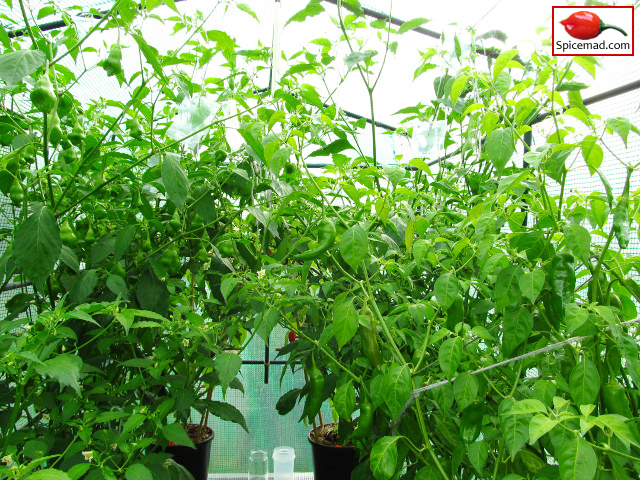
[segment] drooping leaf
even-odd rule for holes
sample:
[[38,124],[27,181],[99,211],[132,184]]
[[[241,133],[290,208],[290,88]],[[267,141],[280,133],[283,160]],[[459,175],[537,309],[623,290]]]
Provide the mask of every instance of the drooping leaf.
[[17,264],[28,278],[37,285],[41,285],[52,272],[56,262],[58,261],[62,245],[59,226],[49,209],[40,205],[36,205],[32,214],[18,227],[13,244],[13,254]]
[[71,387],[79,393],[80,389],[79,381],[80,373],[83,363],[82,359],[79,356],[70,354],[62,354],[53,357],[47,360],[42,364],[36,365],[36,369],[40,375],[46,375],[56,380],[62,385]]
[[503,330],[503,348],[506,355],[510,355],[514,349],[524,342],[529,336],[533,327],[533,318],[530,312],[524,307],[507,308],[504,313]]
[[239,372],[242,365],[242,360],[239,355],[232,353],[222,353],[217,355],[214,361],[214,367],[217,373],[223,392],[226,392],[226,390]]
[[0,78],[5,82],[8,87],[12,87],[20,82],[24,77],[33,73],[44,64],[45,59],[45,55],[42,51],[38,50],[25,49],[7,53],[0,55]]
[[533,304],[537,299],[544,284],[545,274],[542,269],[536,268],[530,272],[523,274],[519,280],[519,286],[522,293]]
[[461,411],[474,402],[478,393],[479,386],[476,377],[468,372],[462,372],[455,380],[453,384],[453,391],[458,406],[458,410]]
[[394,419],[399,414],[406,404],[411,395],[411,383],[410,370],[407,365],[393,365],[385,375],[382,386],[382,390],[385,402],[389,408]]
[[462,340],[458,337],[453,337],[444,341],[440,347],[438,353],[438,358],[440,366],[442,370],[448,379],[453,378],[461,361],[463,350]]
[[169,424],[162,427],[162,433],[166,440],[173,443],[177,445],[187,446],[194,449],[196,448],[184,429],[183,426],[177,423],[172,423],[174,424]]
[[559,464],[560,474],[560,480],[592,480],[596,474],[597,464],[597,457],[591,445],[582,438],[575,437],[564,445],[559,452],[557,458]]
[[341,152],[348,149],[353,149],[353,147],[348,140],[344,139],[338,139],[325,146],[322,147],[309,154],[309,157],[329,156],[333,154]]
[[352,381],[349,381],[337,388],[333,400],[336,411],[340,417],[349,421],[351,420],[351,416],[355,410],[356,406],[356,393]]
[[596,367],[592,361],[585,358],[572,370],[569,383],[570,391],[571,396],[577,405],[584,405],[593,404],[600,391],[600,378]]
[[401,437],[396,436],[394,437],[386,436],[377,440],[371,451],[370,458],[370,465],[371,471],[376,480],[390,480],[393,476],[395,472],[398,457],[397,442]]
[[489,159],[496,169],[496,173],[499,177],[507,163],[515,151],[514,133],[512,128],[500,128],[492,131],[485,144],[485,150]]
[[187,175],[180,162],[180,156],[168,152],[162,162],[161,172],[162,170],[162,179],[168,194],[170,200],[180,209],[186,200],[188,193],[188,180]]
[[355,270],[366,257],[368,253],[368,239],[366,231],[358,224],[351,227],[342,234],[339,247],[341,256],[348,265]]
[[309,17],[315,16],[321,13],[325,10],[321,4],[321,0],[311,0],[304,9],[299,11],[290,18],[287,21],[284,26],[286,27],[289,23],[294,22],[302,22]]
[[141,463],[134,463],[127,468],[125,472],[125,476],[126,480],[153,480],[153,475],[151,471],[145,466]]
[[434,294],[442,310],[445,311],[449,309],[458,295],[459,291],[459,283],[457,278],[454,273],[446,272],[439,276],[434,285]]
[[564,228],[563,231],[567,245],[573,254],[584,263],[588,265],[589,261],[591,240],[591,235],[587,229],[578,224],[572,223],[567,223]]
[[234,406],[228,403],[220,401],[212,401],[207,401],[207,406],[211,414],[223,420],[235,423],[239,425],[248,433],[248,429],[245,419],[241,412]]
[[511,399],[505,399],[500,403],[499,411],[500,427],[504,435],[506,445],[513,460],[518,452],[526,443],[529,437],[529,429],[530,415],[516,415],[510,414],[514,401]]

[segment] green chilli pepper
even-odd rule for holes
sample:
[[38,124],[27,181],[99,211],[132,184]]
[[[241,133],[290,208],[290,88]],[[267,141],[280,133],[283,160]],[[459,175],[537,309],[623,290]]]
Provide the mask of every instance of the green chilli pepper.
[[615,381],[612,381],[602,387],[602,390],[604,405],[608,413],[621,415],[630,420],[633,416],[627,395],[626,390]]
[[11,185],[9,195],[11,201],[14,206],[20,206],[24,199],[24,193],[23,188],[19,181],[16,178]]
[[34,88],[30,94],[30,98],[34,107],[39,111],[46,114],[50,112],[54,106],[56,101],[56,97],[51,83],[47,75],[45,74],[38,79]]
[[629,169],[623,193],[614,210],[613,225],[613,231],[616,237],[618,244],[621,249],[627,248],[629,243],[630,230],[629,213],[629,193],[631,173],[631,169]]
[[357,440],[365,438],[372,430],[374,410],[373,406],[370,402],[365,400],[361,402],[360,407],[360,414],[358,422],[358,427],[354,431],[352,435],[352,439]]
[[78,244],[78,240],[69,223],[68,219],[65,219],[63,223],[61,224],[60,229],[60,236],[62,243],[66,246],[70,248],[74,248]]
[[364,306],[360,312],[360,314],[366,316],[369,320],[370,328],[360,325],[358,329],[359,334],[362,340],[365,355],[371,366],[375,369],[379,368],[382,363],[382,357],[377,338],[376,331],[376,321],[373,313],[368,306]]
[[545,297],[544,304],[550,318],[556,327],[564,318],[564,304],[573,302],[576,280],[574,266],[574,256],[568,253],[561,253],[554,256],[551,263],[550,277],[551,293],[549,296]]
[[107,76],[111,76],[121,74],[123,71],[121,63],[122,59],[121,46],[118,44],[114,44],[111,48],[107,57],[102,63],[102,67],[107,72]]
[[319,223],[317,232],[318,240],[317,246],[294,256],[295,260],[304,261],[313,260],[317,258],[331,247],[332,247],[335,242],[336,236],[336,228],[333,222],[328,219],[324,219]]
[[325,379],[321,370],[316,365],[312,355],[312,366],[308,371],[310,387],[307,403],[307,412],[309,420],[313,422],[315,417],[319,412],[323,402],[325,385]]

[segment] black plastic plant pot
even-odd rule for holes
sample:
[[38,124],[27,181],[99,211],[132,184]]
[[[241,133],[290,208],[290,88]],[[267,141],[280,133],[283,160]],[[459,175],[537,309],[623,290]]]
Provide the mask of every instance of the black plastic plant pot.
[[358,453],[353,446],[344,446],[338,447],[322,445],[313,440],[310,432],[308,436],[308,440],[312,448],[312,453],[314,476],[314,480],[350,480],[352,472],[359,463]]
[[206,427],[211,435],[205,440],[195,444],[195,449],[186,446],[178,445],[170,445],[165,448],[165,452],[173,455],[173,460],[187,469],[191,473],[195,480],[207,480],[209,471],[210,455],[212,442],[214,435],[213,431],[208,427]]

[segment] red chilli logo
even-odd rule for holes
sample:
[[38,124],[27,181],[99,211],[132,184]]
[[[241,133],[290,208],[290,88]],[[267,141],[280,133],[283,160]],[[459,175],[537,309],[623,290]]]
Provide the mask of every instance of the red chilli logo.
[[616,26],[605,24],[603,22],[596,14],[588,11],[581,11],[574,13],[564,20],[558,22],[563,25],[567,33],[574,38],[584,40],[595,38],[605,29],[614,29],[620,32],[625,36],[628,34],[622,29]]

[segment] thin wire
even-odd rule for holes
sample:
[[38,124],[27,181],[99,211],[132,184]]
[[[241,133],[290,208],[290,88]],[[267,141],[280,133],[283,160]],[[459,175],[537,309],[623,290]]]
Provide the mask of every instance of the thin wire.
[[474,24],[472,28],[474,28],[488,15],[502,2],[502,0],[498,0],[479,20]]
[[[484,367],[469,373],[475,375],[537,355],[543,353],[554,350],[563,346],[583,340],[592,337],[592,335],[580,336],[572,337],[563,341],[541,348],[513,358],[499,362],[490,366]],[[420,393],[440,387],[455,381],[456,377],[450,380],[446,380],[421,387],[412,391],[411,395],[405,405],[396,418],[395,424],[398,424],[402,416],[414,399],[418,397]],[[615,326],[622,326],[640,322],[640,318],[635,319],[614,325]],[[613,327],[607,327],[604,331],[609,331]]]

